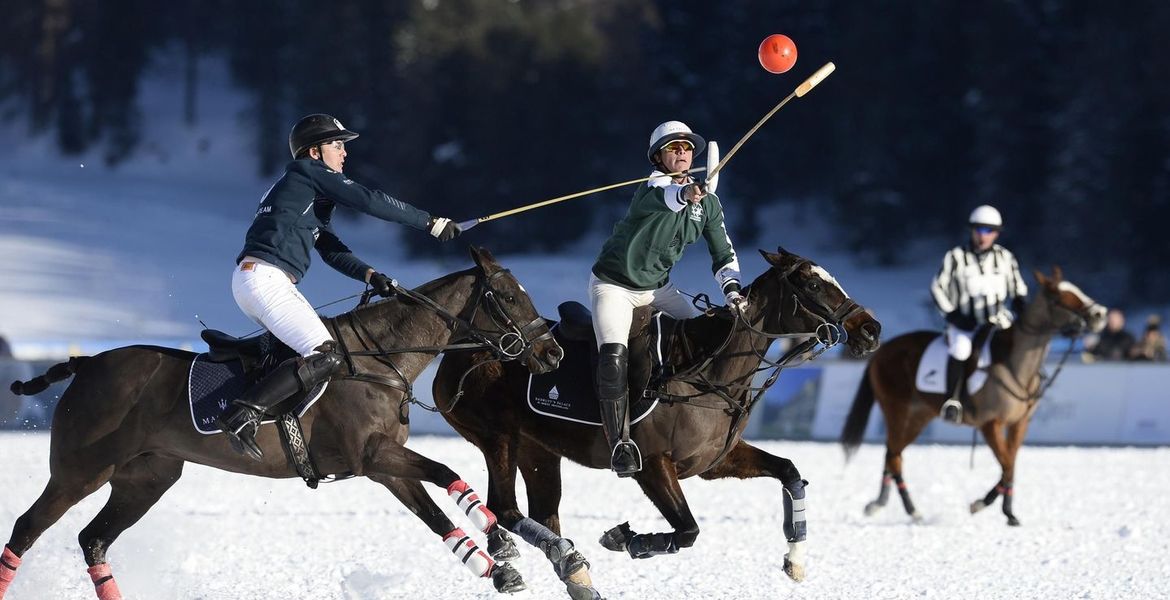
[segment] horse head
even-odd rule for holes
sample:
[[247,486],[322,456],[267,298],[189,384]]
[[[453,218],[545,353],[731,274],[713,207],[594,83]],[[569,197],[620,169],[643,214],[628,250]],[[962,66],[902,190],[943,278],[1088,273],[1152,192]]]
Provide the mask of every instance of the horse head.
[[554,339],[545,320],[541,317],[524,288],[508,269],[503,268],[486,248],[469,247],[471,257],[482,272],[482,276],[476,284],[479,288],[476,304],[470,323],[483,334],[497,336],[496,348],[508,358],[517,358],[523,361],[532,373],[545,373],[556,369],[565,352]]
[[826,324],[843,329],[847,335],[846,345],[853,356],[862,357],[875,351],[880,344],[881,324],[862,307],[852,300],[835,279],[826,269],[809,260],[779,247],[776,253],[759,251],[772,267],[751,285],[750,297],[755,303],[766,300],[764,324],[767,329],[791,332],[807,331],[820,333]]
[[1106,324],[1107,308],[1095,301],[1070,281],[1064,280],[1062,271],[1059,266],[1054,266],[1052,275],[1048,276],[1038,271],[1034,271],[1034,276],[1040,285],[1040,294],[1028,307],[1020,318],[1021,326],[1044,332],[1059,332],[1070,337],[1081,335],[1087,331],[1100,332]]

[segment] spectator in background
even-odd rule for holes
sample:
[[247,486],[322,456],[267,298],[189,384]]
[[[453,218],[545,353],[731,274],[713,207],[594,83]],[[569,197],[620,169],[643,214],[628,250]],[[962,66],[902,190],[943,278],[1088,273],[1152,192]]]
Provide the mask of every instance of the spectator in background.
[[1167,361],[1167,341],[1160,329],[1161,319],[1157,314],[1148,316],[1146,328],[1141,338],[1133,348],[1131,354],[1132,360],[1163,362]]
[[1098,360],[1105,361],[1120,361],[1129,359],[1135,344],[1135,337],[1125,329],[1126,321],[1123,311],[1117,308],[1111,308],[1108,313],[1106,329],[1094,339],[1085,344],[1091,357],[1087,362]]

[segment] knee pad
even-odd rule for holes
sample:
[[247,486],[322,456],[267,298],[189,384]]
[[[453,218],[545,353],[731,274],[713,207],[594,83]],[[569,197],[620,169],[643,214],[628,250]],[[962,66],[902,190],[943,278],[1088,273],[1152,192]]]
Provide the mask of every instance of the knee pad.
[[602,344],[599,353],[597,375],[597,391],[600,399],[615,399],[619,398],[627,393],[628,349],[624,344],[612,343]]
[[330,341],[324,343],[316,348],[317,353],[298,359],[297,377],[300,381],[303,389],[307,390],[338,373],[345,364],[344,358],[334,342]]

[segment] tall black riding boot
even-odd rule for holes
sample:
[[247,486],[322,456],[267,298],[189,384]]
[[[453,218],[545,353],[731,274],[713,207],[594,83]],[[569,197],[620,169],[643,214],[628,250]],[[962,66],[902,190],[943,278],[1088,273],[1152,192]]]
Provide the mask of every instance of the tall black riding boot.
[[233,403],[232,407],[217,420],[217,424],[223,432],[229,435],[233,448],[259,461],[263,459],[263,453],[255,439],[257,429],[261,420],[276,405],[300,391],[305,391],[328,379],[344,365],[344,359],[330,341],[317,348],[318,352],[306,357],[295,357],[285,361]]
[[622,477],[630,476],[641,470],[642,461],[638,447],[630,438],[630,432],[627,370],[628,366],[628,349],[624,344],[608,343],[600,347],[596,382],[604,432],[611,449],[611,469]]
[[945,390],[948,394],[948,398],[942,406],[941,415],[944,420],[956,424],[962,424],[966,393],[966,381],[964,365],[965,361],[961,361],[952,357],[948,357],[946,372],[946,385]]

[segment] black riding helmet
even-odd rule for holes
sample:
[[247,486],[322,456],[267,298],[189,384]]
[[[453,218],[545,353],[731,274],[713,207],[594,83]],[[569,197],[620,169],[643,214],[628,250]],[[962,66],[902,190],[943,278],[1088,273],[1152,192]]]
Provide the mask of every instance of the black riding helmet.
[[358,137],[358,133],[347,130],[336,118],[326,114],[313,114],[301,118],[294,126],[289,136],[289,148],[294,160],[302,152],[314,146],[336,140],[349,141]]

